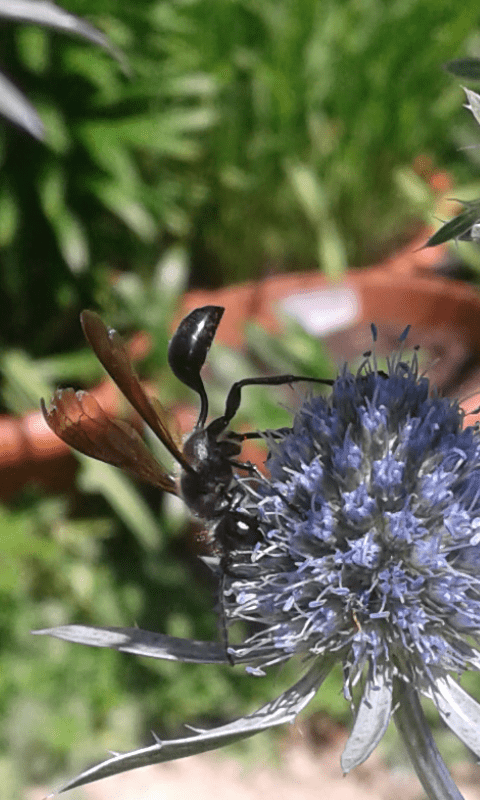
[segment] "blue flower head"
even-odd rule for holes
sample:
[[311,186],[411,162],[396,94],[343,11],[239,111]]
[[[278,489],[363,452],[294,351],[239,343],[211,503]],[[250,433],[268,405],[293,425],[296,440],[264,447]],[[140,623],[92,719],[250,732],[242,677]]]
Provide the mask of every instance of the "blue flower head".
[[293,719],[312,698],[336,661],[343,665],[345,697],[357,696],[353,728],[341,759],[344,772],[363,762],[378,744],[393,716],[429,798],[461,798],[438,752],[422,712],[420,697],[431,698],[445,722],[480,758],[480,707],[451,675],[480,669],[480,436],[476,427],[463,427],[464,416],[457,402],[438,396],[418,372],[417,355],[406,361],[401,350],[389,359],[386,373],[377,368],[375,356],[368,354],[356,374],[344,367],[328,395],[309,396],[295,416],[292,428],[264,434],[269,446],[268,474],[236,478],[235,507],[239,521],[238,542],[223,562],[221,607],[227,627],[242,620],[252,632],[241,644],[226,648],[212,643],[190,642],[134,629],[105,629],[70,626],[48,631],[59,638],[156,657],[189,661],[242,663],[255,675],[296,655],[308,669],[296,685],[254,714],[231,723],[112,758],[71,781],[65,789],[140,765],[176,758],[211,749]]

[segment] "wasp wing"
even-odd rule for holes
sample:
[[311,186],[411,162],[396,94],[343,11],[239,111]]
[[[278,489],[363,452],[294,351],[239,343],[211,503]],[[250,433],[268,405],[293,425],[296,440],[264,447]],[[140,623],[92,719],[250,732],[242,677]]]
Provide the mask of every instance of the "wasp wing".
[[51,406],[47,409],[43,400],[41,402],[42,411],[46,422],[53,432],[68,445],[86,455],[128,471],[150,484],[173,494],[178,494],[174,478],[165,472],[149,450],[135,429],[125,422],[110,419],[98,403],[93,395],[83,391],[75,392],[72,388],[57,390],[54,395]]
[[142,386],[128,354],[125,344],[119,334],[113,329],[108,328],[95,312],[85,310],[80,317],[85,336],[101,363],[128,400],[172,455],[183,468],[190,471],[191,467],[185,458],[177,443],[168,428],[164,419],[166,413],[159,403],[151,401],[146,394]]

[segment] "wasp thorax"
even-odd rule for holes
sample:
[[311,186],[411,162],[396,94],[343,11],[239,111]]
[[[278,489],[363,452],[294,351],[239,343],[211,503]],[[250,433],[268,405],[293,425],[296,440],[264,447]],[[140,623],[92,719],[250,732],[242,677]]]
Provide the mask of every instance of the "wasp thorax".
[[206,428],[195,431],[186,441],[183,450],[184,455],[192,468],[188,470],[182,470],[180,481],[181,492],[187,505],[199,516],[206,518],[217,517],[219,509],[224,508],[228,500],[228,488],[233,479],[232,465],[230,459],[239,454],[241,449],[238,443],[224,440],[217,440]]

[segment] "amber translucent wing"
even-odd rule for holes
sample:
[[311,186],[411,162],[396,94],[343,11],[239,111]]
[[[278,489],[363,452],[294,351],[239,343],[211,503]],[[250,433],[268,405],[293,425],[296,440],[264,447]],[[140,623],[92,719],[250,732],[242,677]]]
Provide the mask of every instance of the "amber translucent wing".
[[81,391],[75,392],[72,388],[56,390],[50,408],[47,409],[42,399],[42,411],[47,424],[56,435],[70,446],[86,455],[128,471],[156,487],[160,488],[173,494],[177,494],[176,483],[172,476],[167,474],[153,456],[137,432],[127,423],[110,419],[91,394]]
[[96,313],[86,310],[81,313],[81,322],[85,336],[101,363],[125,396],[181,466],[187,470],[192,470],[190,466],[164,421],[166,413],[157,401],[153,404],[146,394],[132,364],[125,345],[119,334],[113,329],[108,328]]

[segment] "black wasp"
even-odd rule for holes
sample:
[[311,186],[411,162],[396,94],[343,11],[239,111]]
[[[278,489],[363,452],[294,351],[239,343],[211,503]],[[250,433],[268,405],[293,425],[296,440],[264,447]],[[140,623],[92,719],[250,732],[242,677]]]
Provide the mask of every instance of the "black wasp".
[[167,413],[157,400],[147,396],[134,369],[123,340],[115,330],[107,327],[96,313],[87,310],[81,313],[81,322],[85,337],[105,369],[134,408],[179,464],[180,473],[178,481],[158,463],[135,429],[124,421],[110,419],[90,393],[69,388],[55,392],[50,408],[42,402],[43,415],[51,430],[70,446],[87,455],[128,471],[154,486],[182,497],[193,514],[207,523],[221,557],[225,556],[252,527],[253,523],[250,517],[235,509],[236,501],[234,468],[254,473],[253,465],[238,461],[243,440],[262,436],[257,432],[239,434],[226,430],[240,407],[242,387],[249,385],[277,385],[305,381],[331,385],[332,381],[291,375],[247,378],[235,382],[228,393],[223,414],[206,425],[208,413],[208,399],[200,373],[224,312],[224,307],[206,306],[192,311],[179,325],[169,344],[168,357],[170,368],[177,378],[200,395],[200,409],[197,423],[183,445],[170,431],[167,425]]

